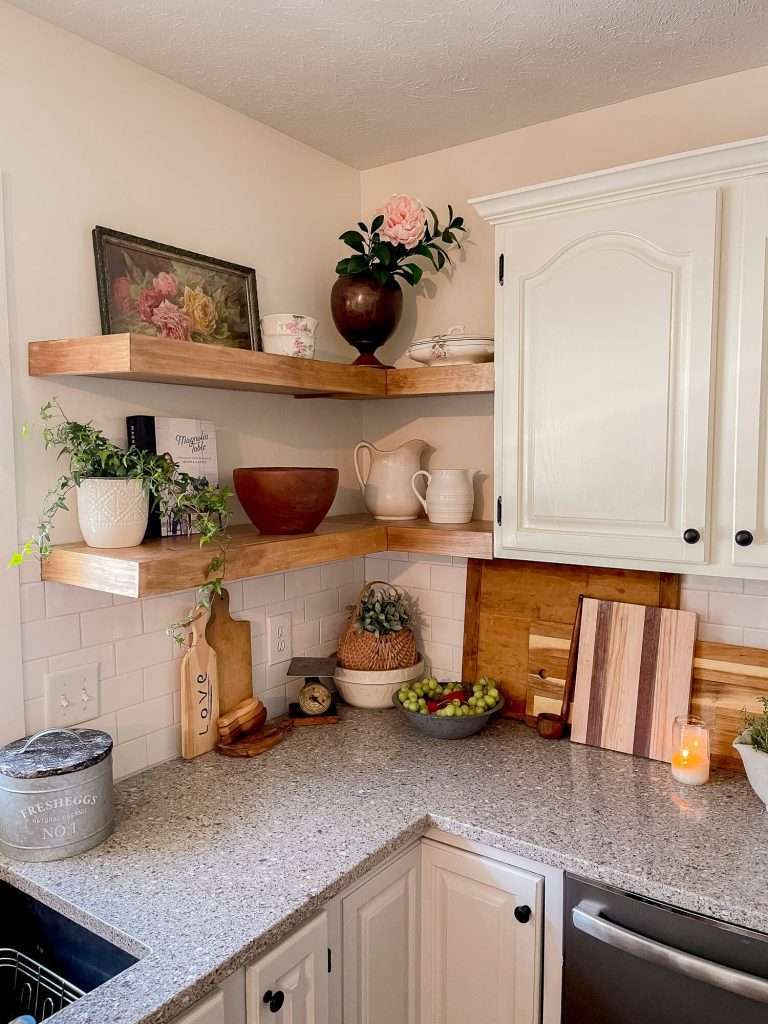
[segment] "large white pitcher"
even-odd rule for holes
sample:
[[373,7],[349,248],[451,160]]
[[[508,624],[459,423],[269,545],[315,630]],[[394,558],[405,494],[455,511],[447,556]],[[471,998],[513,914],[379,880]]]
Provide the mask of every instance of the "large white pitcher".
[[[477,471],[473,469],[434,469],[431,473],[424,470],[419,470],[413,474],[411,485],[414,493],[427,514],[430,522],[446,524],[461,524],[471,521],[474,504],[474,492],[473,479]],[[423,499],[416,486],[416,480],[423,476],[427,481],[426,495]]]
[[[422,454],[427,443],[415,438],[392,450],[380,450],[366,440],[361,442],[354,448],[353,459],[355,470],[367,509],[376,519],[389,520],[408,520],[418,518],[420,510],[419,502],[412,489],[411,482],[415,471],[419,469]],[[364,448],[369,452],[370,462],[367,475],[363,477],[359,462],[359,454]]]

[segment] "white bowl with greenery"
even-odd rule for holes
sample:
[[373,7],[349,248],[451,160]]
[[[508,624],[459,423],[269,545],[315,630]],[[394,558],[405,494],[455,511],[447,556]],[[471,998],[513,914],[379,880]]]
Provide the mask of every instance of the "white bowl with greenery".
[[768,697],[763,697],[759,699],[763,707],[762,714],[745,714],[745,730],[734,740],[733,745],[741,757],[749,783],[757,795],[768,809]]

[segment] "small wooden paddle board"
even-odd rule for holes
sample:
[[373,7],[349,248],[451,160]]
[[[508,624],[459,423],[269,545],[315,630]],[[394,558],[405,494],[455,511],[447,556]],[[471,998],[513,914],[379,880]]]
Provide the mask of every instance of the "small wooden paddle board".
[[230,600],[228,591],[224,589],[221,594],[214,597],[206,630],[206,640],[216,653],[218,673],[220,715],[225,715],[252,696],[252,660],[250,622],[232,619],[229,607]]
[[219,716],[219,700],[216,653],[208,644],[205,634],[208,612],[200,611],[190,624],[190,646],[182,661],[181,668],[181,734],[182,758],[191,759],[214,749],[218,740],[217,720]]

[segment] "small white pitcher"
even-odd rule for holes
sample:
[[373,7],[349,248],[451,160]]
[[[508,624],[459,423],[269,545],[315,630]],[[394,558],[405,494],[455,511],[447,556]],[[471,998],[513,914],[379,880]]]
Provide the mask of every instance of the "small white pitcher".
[[[471,521],[474,504],[474,492],[473,479],[478,470],[470,469],[436,469],[431,472],[420,470],[413,474],[411,484],[413,491],[426,513],[430,522],[442,524],[461,524]],[[423,476],[427,479],[426,498],[422,497],[417,488],[416,479]]]

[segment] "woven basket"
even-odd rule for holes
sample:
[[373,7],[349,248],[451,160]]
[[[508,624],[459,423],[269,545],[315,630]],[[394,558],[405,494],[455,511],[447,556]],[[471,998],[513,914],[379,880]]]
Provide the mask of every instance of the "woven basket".
[[389,586],[381,581],[372,581],[364,585],[351,615],[350,622],[340,640],[337,657],[339,665],[347,669],[362,671],[383,671],[414,666],[419,660],[414,634],[408,627],[397,633],[380,636],[356,628],[355,624],[360,614],[362,597],[369,588],[376,585]]

